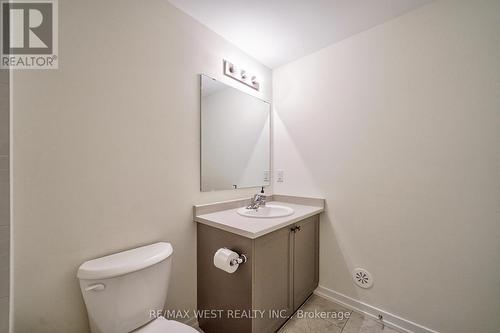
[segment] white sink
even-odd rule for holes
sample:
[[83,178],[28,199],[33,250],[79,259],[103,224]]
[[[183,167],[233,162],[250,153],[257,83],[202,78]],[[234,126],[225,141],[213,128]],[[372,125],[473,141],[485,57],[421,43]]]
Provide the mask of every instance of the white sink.
[[283,217],[291,215],[295,212],[293,209],[289,207],[278,205],[268,204],[265,206],[259,207],[257,210],[253,209],[248,209],[245,207],[239,208],[237,211],[238,214],[246,217],[257,218],[272,218]]

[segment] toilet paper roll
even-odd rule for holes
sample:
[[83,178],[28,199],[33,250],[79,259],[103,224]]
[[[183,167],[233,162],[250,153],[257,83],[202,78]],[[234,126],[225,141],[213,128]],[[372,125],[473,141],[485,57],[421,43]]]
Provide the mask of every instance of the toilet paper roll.
[[220,269],[229,273],[234,273],[237,269],[239,265],[238,264],[232,265],[231,264],[231,260],[239,258],[239,254],[226,248],[221,248],[216,251],[213,261],[214,262],[214,266]]

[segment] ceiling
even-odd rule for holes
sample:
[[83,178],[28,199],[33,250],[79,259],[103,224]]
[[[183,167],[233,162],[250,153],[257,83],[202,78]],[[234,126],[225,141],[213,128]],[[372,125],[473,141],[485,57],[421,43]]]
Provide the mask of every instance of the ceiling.
[[433,0],[167,0],[174,5],[231,42],[270,68],[274,68],[289,62],[398,16],[406,12],[432,1]]

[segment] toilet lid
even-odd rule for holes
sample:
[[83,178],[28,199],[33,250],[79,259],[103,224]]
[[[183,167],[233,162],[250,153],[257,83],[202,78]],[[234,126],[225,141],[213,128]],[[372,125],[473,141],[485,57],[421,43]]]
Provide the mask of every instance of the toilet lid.
[[173,320],[168,320],[162,317],[158,317],[158,318],[151,322],[145,326],[133,332],[136,333],[198,333],[198,331],[192,327]]

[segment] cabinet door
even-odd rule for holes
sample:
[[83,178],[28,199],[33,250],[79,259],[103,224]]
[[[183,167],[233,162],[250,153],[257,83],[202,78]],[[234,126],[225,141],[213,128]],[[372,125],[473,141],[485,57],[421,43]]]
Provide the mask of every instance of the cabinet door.
[[317,215],[306,219],[296,224],[296,229],[293,233],[293,275],[293,306],[295,312],[302,304],[312,293],[318,285],[319,277],[319,216]]
[[291,271],[292,260],[291,256],[292,252],[292,235],[290,228],[286,227],[256,239],[254,245],[254,276],[253,299],[253,309],[259,311],[257,318],[253,320],[252,332],[257,333],[274,333],[286,321],[286,317],[292,314],[293,299],[292,290],[292,269]]
[[[200,326],[205,333],[252,333],[252,320],[247,318],[228,318],[225,314],[230,310],[250,311],[252,307],[252,264],[254,260],[252,256],[252,240],[229,232],[198,223],[197,228],[197,300],[198,310],[202,311],[223,310],[224,314],[215,318],[208,316],[202,316],[198,319]],[[229,274],[215,267],[213,263],[213,257],[216,251],[224,246],[239,253],[247,254],[248,262],[239,266],[236,272]]]

